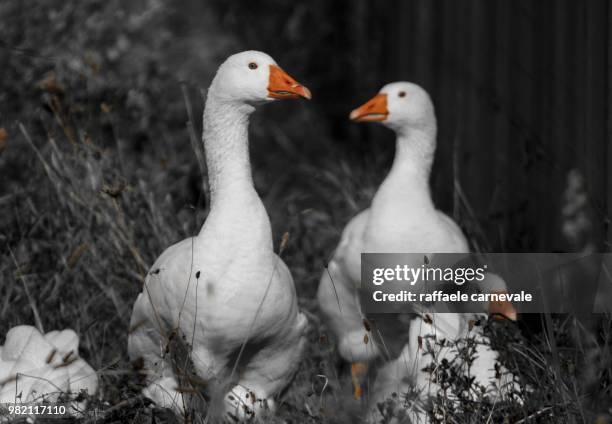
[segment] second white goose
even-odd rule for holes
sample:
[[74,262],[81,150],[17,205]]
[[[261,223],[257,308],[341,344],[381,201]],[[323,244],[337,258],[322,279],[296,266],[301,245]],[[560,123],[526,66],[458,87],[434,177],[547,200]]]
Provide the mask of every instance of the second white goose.
[[[248,51],[231,56],[220,66],[207,94],[203,134],[211,193],[210,212],[199,234],[169,247],[155,262],[135,303],[128,348],[131,359],[143,358],[149,385],[144,393],[160,404],[182,413],[189,407],[188,392],[207,399],[212,411],[217,400],[224,412],[237,417],[250,417],[274,406],[274,398],[289,382],[298,368],[303,348],[307,319],[298,309],[293,279],[284,262],[274,253],[270,220],[253,184],[249,156],[248,129],[249,117],[257,105],[279,99],[310,98],[310,92],[283,71],[269,55],[260,52]],[[169,345],[175,340],[183,346],[198,379],[187,378],[183,360],[173,360]]]
[[[360,253],[392,252],[405,253],[435,252],[440,253],[469,253],[469,247],[465,236],[453,220],[435,208],[430,194],[429,179],[436,146],[436,122],[433,104],[427,92],[417,85],[409,82],[399,82],[386,85],[375,97],[351,113],[350,118],[358,122],[380,122],[394,131],[397,135],[395,156],[391,170],[373,198],[371,207],[354,217],[344,229],[341,240],[327,269],[323,274],[318,291],[318,299],[322,310],[338,342],[340,356],[353,363],[352,372],[355,385],[355,397],[361,397],[362,391],[360,381],[367,370],[367,362],[379,356],[385,347],[370,338],[364,338],[369,332],[362,313],[357,292],[360,282]],[[399,383],[412,374],[407,361],[414,360],[414,356],[398,359],[404,366],[400,375],[398,366],[394,368],[394,380]],[[513,318],[516,314],[510,304],[492,304],[489,312],[500,313]],[[450,328],[459,328],[468,323],[465,315],[447,313],[445,317],[453,322]],[[505,291],[503,280],[493,279],[487,289],[494,291]],[[392,386],[390,375],[386,384],[376,384],[381,388],[375,396],[381,397],[391,395],[382,388]],[[414,332],[418,327],[411,324],[410,340],[420,335]],[[402,331],[408,335],[408,324],[404,323]],[[397,383],[392,391],[397,392]]]

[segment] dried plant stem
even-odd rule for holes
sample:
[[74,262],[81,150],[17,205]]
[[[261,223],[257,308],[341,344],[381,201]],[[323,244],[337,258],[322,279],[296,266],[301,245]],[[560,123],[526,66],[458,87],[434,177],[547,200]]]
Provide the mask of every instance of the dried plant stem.
[[23,285],[25,293],[33,313],[36,327],[44,335],[44,330],[40,316],[38,310],[34,301],[29,291],[27,284],[26,277],[19,272],[19,265],[10,246],[7,246],[8,249],[15,266],[17,274]]
[[[198,138],[194,123],[193,112],[189,97],[189,93],[186,84],[182,82],[181,87],[186,109],[188,117],[188,120],[186,124],[191,144],[196,157],[203,181],[207,174],[207,170],[202,145],[199,141]],[[206,193],[207,191],[206,183],[203,183],[203,188]]]

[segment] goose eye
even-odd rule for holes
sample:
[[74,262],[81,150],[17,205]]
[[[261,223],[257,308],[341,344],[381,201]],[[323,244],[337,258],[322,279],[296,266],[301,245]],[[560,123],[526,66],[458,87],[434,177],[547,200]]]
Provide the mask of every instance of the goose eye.
[[248,65],[249,69],[254,70],[258,68],[258,67],[257,63],[253,62],[250,62]]
[[398,96],[403,98],[404,97],[406,96],[406,92],[404,91],[400,91],[398,94]]

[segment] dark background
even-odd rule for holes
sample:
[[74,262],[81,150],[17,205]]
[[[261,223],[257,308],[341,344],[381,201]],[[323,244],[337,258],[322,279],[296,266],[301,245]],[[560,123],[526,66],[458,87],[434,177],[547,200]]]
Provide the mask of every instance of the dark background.
[[[316,94],[314,102],[332,137],[366,154],[377,147],[386,151],[394,148],[384,131],[352,125],[345,120],[347,110],[368,98],[387,82],[399,80],[416,81],[430,92],[437,107],[440,134],[436,168],[433,175],[433,194],[441,208],[459,215],[470,230],[484,248],[500,251],[543,251],[572,249],[561,235],[563,198],[568,170],[577,169],[583,175],[590,198],[594,242],[598,250],[609,249],[607,226],[612,179],[610,168],[610,53],[612,42],[609,26],[611,12],[608,1],[398,1],[375,2],[359,1],[310,3],[277,12],[274,25],[266,22],[270,10],[255,2],[250,7],[224,6],[222,14],[234,32],[243,36],[242,46],[254,45],[303,68],[303,73]],[[290,37],[265,37],[267,24]],[[453,203],[454,186],[465,194]]]
[[[5,0],[0,2],[0,335],[16,324],[34,324],[45,330],[72,327],[81,336],[81,355],[100,372],[103,400],[112,406],[138,392],[125,376],[130,368],[125,350],[131,307],[149,267],[166,246],[198,232],[207,212],[207,193],[199,160],[202,96],[218,66],[230,53],[257,48],[271,54],[286,71],[313,91],[312,102],[279,102],[263,107],[253,116],[250,134],[254,181],[270,215],[277,241],[288,230],[291,239],[283,256],[294,276],[300,304],[312,323],[310,351],[286,399],[299,410],[306,404],[325,415],[319,402],[350,395],[350,382],[331,377],[327,396],[310,396],[322,383],[318,375],[336,375],[337,356],[319,321],[315,292],[325,262],[335,248],[347,220],[366,207],[391,165],[394,151],[393,134],[382,126],[349,123],[349,111],[373,96],[385,83],[397,80],[415,81],[429,91],[436,107],[439,129],[438,148],[432,176],[432,195],[437,205],[461,225],[474,249],[493,252],[610,251],[612,192],[611,101],[612,5],[606,0],[441,0],[235,1]],[[568,315],[508,336],[506,332],[493,338],[509,368],[535,390],[522,407],[493,405],[499,415],[525,418],[548,406],[568,423],[608,413],[612,367],[610,323],[586,324]]]
[[[433,195],[440,208],[455,215],[478,248],[497,251],[542,251],[574,249],[562,235],[564,194],[569,169],[577,169],[584,178],[595,249],[609,250],[608,220],[611,182],[609,138],[610,128],[610,12],[609,1],[429,1],[320,1],[289,3],[271,0],[255,2],[195,1],[160,3],[142,0],[125,5],[118,2],[3,2],[1,116],[5,127],[11,127],[13,119],[32,120],[27,108],[42,107],[35,84],[54,68],[61,79],[73,80],[93,66],[99,87],[87,87],[88,106],[93,108],[91,95],[116,106],[117,124],[130,132],[124,140],[127,149],[157,149],[160,125],[178,149],[176,129],[186,120],[179,81],[188,81],[199,129],[201,106],[198,89],[206,88],[217,65],[229,54],[244,49],[263,49],[313,90],[314,98],[310,105],[275,105],[266,110],[253,144],[254,161],[265,171],[274,168],[268,162],[295,161],[285,155],[269,160],[259,159],[280,146],[319,168],[321,157],[337,154],[351,166],[368,167],[378,181],[386,173],[394,145],[389,130],[349,123],[347,112],[373,95],[385,83],[397,80],[416,81],[430,92],[436,106],[439,125],[439,145],[432,183]],[[122,109],[131,89],[140,90],[128,107],[140,115],[137,129]],[[381,163],[363,164],[363,157],[382,157]]]

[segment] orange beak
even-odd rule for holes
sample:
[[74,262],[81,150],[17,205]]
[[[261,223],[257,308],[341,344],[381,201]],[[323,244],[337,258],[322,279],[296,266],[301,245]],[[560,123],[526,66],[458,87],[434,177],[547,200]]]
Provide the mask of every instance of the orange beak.
[[356,122],[380,122],[385,121],[389,113],[387,105],[387,94],[380,93],[363,105],[351,112],[349,118]]
[[[513,321],[517,321],[517,312],[511,302],[507,301],[499,301],[495,302],[489,302],[489,314],[494,316],[494,318],[499,319],[509,319]],[[499,292],[493,292],[502,294],[506,292]]]
[[275,65],[270,65],[270,72],[268,90],[268,97],[275,99],[299,99],[297,98],[311,99],[311,94],[307,87],[300,84],[279,67]]

